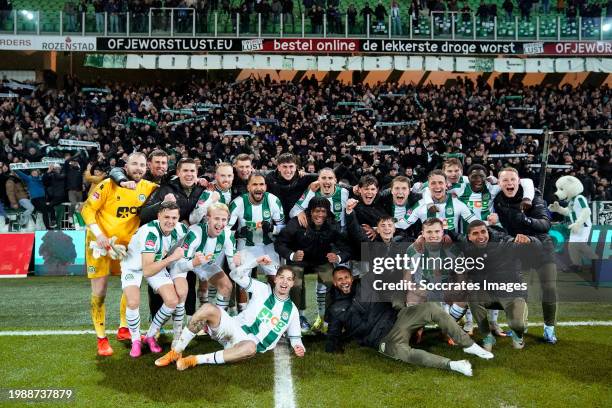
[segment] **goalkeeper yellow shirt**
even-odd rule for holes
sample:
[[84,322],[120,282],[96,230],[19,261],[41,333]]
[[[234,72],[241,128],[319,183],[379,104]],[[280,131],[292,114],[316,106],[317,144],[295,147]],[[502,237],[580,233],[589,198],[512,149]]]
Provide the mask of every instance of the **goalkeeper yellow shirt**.
[[[82,209],[81,214],[87,225],[94,223],[98,225],[107,238],[117,236],[117,243],[128,244],[132,236],[137,231],[140,222],[138,214],[141,207],[158,186],[154,183],[143,179],[138,182],[135,190],[120,187],[108,179],[104,179],[88,197]],[[88,229],[87,236],[88,240],[96,239]]]

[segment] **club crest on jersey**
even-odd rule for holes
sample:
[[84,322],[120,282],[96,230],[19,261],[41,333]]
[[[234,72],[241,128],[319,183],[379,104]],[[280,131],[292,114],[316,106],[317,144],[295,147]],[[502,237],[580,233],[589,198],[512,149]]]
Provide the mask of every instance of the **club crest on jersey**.
[[334,209],[336,212],[341,211],[342,207],[341,203],[336,202],[335,204],[334,202]]
[[222,243],[221,245],[220,243],[216,245],[215,250],[216,251],[221,251],[222,247]]
[[289,316],[287,312],[283,312],[281,316],[282,319],[284,320],[288,320],[289,318]]
[[143,194],[140,194],[138,197],[139,201],[144,202],[146,198],[147,197]]
[[90,273],[94,273],[96,272],[96,268],[93,266],[88,266],[87,268],[87,272]]
[[271,215],[269,210],[264,210],[263,213],[262,212],[264,218],[269,218],[270,216]]
[[449,207],[450,208],[446,208],[446,215],[451,215],[453,213],[453,209]]

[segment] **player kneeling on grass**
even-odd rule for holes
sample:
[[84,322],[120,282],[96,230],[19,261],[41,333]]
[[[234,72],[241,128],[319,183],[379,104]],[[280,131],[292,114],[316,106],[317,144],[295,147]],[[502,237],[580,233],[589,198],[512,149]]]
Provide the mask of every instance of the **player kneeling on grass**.
[[[166,366],[176,361],[178,371],[201,364],[221,364],[234,362],[254,357],[257,352],[263,353],[274,348],[285,331],[297,357],[304,357],[305,349],[301,341],[301,333],[298,310],[289,297],[289,292],[295,281],[295,272],[287,266],[281,266],[276,273],[273,290],[268,285],[249,277],[251,269],[258,264],[269,265],[272,261],[269,257],[263,256],[254,261],[248,262],[230,273],[231,278],[244,289],[251,293],[251,298],[245,310],[235,317],[230,317],[226,311],[215,305],[206,303],[198,310],[182,333],[179,340],[170,352],[155,362],[156,366]],[[206,328],[211,337],[223,346],[224,350],[202,355],[194,355],[181,358],[181,353],[200,330]]]
[[[128,256],[121,264],[121,273],[122,288],[127,299],[127,317],[132,343],[130,356],[136,358],[141,355],[143,341],[153,353],[158,353],[162,350],[155,340],[155,334],[171,316],[173,316],[175,336],[180,335],[184,313],[184,303],[187,293],[187,282],[185,276],[169,272],[171,264],[184,257],[184,251],[180,246],[180,241],[187,232],[187,227],[179,221],[179,206],[174,202],[162,202],[157,215],[158,219],[143,225],[131,239],[128,248]],[[140,302],[140,287],[143,275],[152,289],[162,297],[163,304],[153,318],[146,336],[141,341],[139,308]]]
[[329,323],[325,352],[341,352],[345,341],[356,339],[361,345],[375,348],[389,357],[413,364],[456,371],[467,376],[472,376],[472,365],[466,360],[455,361],[418,349],[412,348],[409,343],[412,335],[425,325],[435,323],[469,354],[473,354],[484,359],[493,359],[493,354],[478,346],[437,303],[429,302],[401,308],[399,312],[393,307],[391,302],[376,302],[365,299],[360,279],[354,279],[351,272],[348,268],[340,266],[334,269],[333,278],[332,300],[326,314],[326,319]]

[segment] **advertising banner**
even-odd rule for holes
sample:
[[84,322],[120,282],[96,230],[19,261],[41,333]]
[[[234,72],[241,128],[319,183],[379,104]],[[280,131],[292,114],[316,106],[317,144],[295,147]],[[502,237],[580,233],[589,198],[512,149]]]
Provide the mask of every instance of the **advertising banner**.
[[594,56],[605,56],[612,55],[612,42],[584,41],[546,42],[490,40],[483,41],[414,39],[366,39],[332,38],[251,38],[221,37],[217,38],[181,37],[98,37],[96,49],[100,51],[139,52],[163,53],[168,52],[186,52],[190,53],[215,52],[269,53],[352,54],[423,55],[487,55],[491,56],[504,55]]
[[0,50],[47,51],[96,51],[96,37],[82,36],[60,36],[12,35],[4,35],[0,37]]
[[0,278],[5,278],[26,277],[28,273],[34,239],[34,234],[30,233],[6,233],[0,235]]
[[36,231],[35,235],[34,258],[34,271],[36,275],[85,275],[85,231],[65,230],[50,230],[48,231]]

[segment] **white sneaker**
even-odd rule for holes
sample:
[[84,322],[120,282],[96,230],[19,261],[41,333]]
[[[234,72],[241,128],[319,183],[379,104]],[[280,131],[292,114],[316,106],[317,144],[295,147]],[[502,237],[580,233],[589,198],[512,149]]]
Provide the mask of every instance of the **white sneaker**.
[[450,370],[455,371],[471,377],[473,375],[472,372],[472,367],[469,361],[465,360],[462,360],[458,361],[451,361],[450,364]]
[[494,356],[491,352],[486,350],[481,347],[476,343],[475,343],[469,347],[463,349],[464,352],[468,354],[472,354],[484,359],[492,359]]

